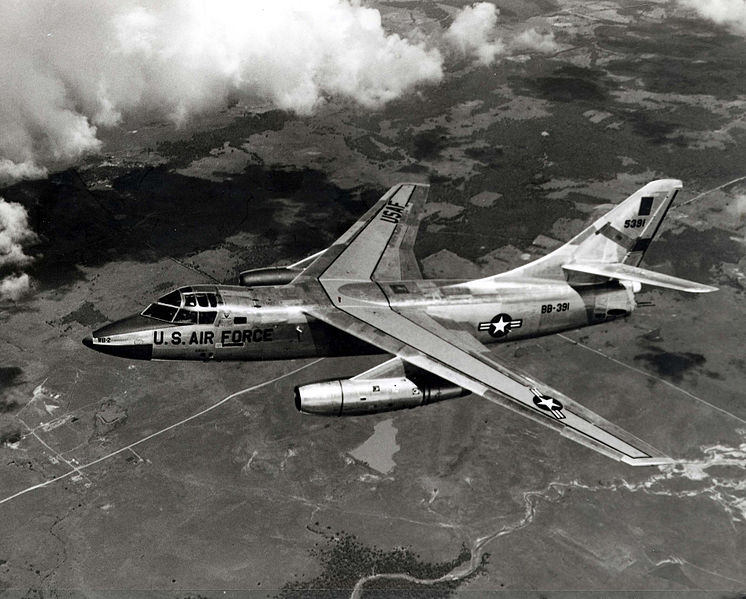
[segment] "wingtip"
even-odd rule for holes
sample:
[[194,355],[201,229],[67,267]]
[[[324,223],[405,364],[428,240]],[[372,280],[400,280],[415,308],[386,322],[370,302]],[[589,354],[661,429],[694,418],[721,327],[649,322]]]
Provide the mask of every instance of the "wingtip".
[[719,288],[712,286],[699,283],[690,283],[692,284],[680,290],[691,293],[711,293],[719,290]]
[[679,461],[675,459],[664,455],[656,456],[642,458],[634,458],[627,456],[621,457],[620,461],[632,466],[658,466],[673,465]]

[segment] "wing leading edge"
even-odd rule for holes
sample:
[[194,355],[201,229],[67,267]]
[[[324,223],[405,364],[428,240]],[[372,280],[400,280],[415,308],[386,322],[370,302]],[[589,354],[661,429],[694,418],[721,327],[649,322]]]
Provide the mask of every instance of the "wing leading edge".
[[394,187],[347,232],[300,276],[298,281],[315,301],[306,311],[312,316],[392,354],[407,362],[523,415],[607,456],[632,465],[650,465],[668,463],[670,458],[559,392],[507,368],[486,356],[487,348],[467,332],[450,330],[420,310],[394,310],[380,285],[370,286],[363,296],[356,282],[376,282],[401,269],[397,255],[403,242],[415,238],[409,227],[417,218],[416,211],[425,200],[415,194],[420,185],[403,184]]

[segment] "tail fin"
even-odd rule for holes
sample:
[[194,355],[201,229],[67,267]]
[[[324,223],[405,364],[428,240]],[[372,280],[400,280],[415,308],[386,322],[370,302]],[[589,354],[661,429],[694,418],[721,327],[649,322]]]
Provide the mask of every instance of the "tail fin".
[[[610,278],[631,279],[633,270],[639,277],[643,269],[636,269],[657,233],[677,193],[682,187],[682,182],[675,179],[661,179],[649,183],[633,194],[568,242],[553,252],[535,261],[505,273],[469,282],[469,286],[485,286],[499,279],[521,277],[568,280],[572,284],[594,284]],[[580,266],[585,264],[602,265],[625,265],[625,268],[611,269],[607,268],[597,273]],[[617,276],[613,273],[626,273],[630,276]],[[562,269],[575,264],[578,268]],[[648,277],[652,282],[656,277]]]
[[682,182],[674,179],[663,179],[649,183],[629,197],[569,242],[568,246],[574,244],[576,248],[572,255],[572,262],[583,262],[587,261],[626,264],[632,266],[638,266],[660,227],[677,193],[682,187]]

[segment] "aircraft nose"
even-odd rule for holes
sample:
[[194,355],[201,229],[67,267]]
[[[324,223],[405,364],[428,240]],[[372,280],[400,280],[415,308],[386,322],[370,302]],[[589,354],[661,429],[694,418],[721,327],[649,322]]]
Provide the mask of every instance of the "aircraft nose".
[[[114,322],[113,322],[102,327],[92,333],[94,339],[134,333],[142,331],[154,330],[154,320],[144,317],[139,314],[136,314]],[[171,326],[167,324],[164,326]]]
[[132,359],[151,360],[153,355],[152,330],[154,329],[152,320],[143,317],[138,314],[104,326],[82,340],[83,345],[96,351],[110,355]]

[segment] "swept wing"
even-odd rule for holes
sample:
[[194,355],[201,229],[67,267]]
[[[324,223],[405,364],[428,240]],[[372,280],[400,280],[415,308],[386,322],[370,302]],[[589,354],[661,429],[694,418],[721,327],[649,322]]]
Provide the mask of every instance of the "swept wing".
[[554,389],[507,368],[489,357],[487,348],[467,332],[448,328],[420,309],[393,307],[381,285],[362,286],[358,283],[400,279],[401,273],[413,271],[410,260],[414,260],[409,242],[413,240],[413,233],[403,230],[416,221],[418,208],[424,203],[427,187],[415,184],[402,184],[393,187],[346,233],[310,266],[296,281],[317,301],[306,311],[312,316],[384,350],[417,367],[428,371],[559,432],[563,435],[608,456],[632,465],[650,465],[670,462],[665,455]]

